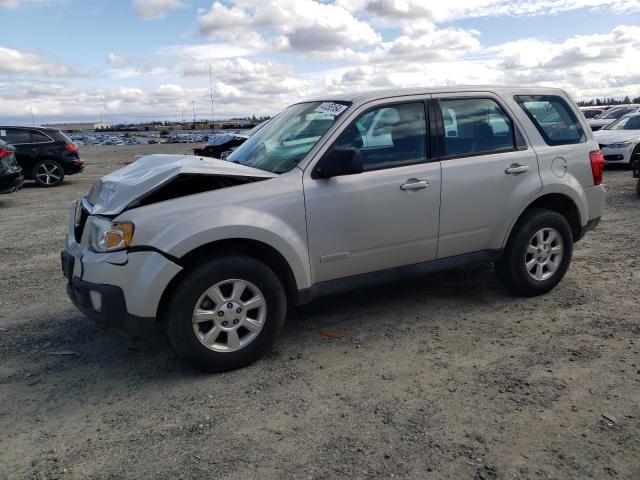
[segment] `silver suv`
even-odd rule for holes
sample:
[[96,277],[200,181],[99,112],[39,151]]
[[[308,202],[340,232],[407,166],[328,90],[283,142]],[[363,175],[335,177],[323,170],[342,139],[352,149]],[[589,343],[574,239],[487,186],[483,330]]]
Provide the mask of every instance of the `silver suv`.
[[84,315],[138,333],[161,324],[174,351],[192,366],[213,372],[243,367],[269,351],[289,309],[323,295],[369,284],[477,262],[495,262],[498,278],[518,295],[531,296],[547,292],[560,282],[569,266],[574,243],[599,222],[605,199],[602,177],[604,160],[584,118],[568,95],[560,89],[513,87],[444,88],[355,93],[302,102],[288,107],[230,155],[226,161],[194,156],[152,155],[105,176],[71,209],[63,265],[69,296]]

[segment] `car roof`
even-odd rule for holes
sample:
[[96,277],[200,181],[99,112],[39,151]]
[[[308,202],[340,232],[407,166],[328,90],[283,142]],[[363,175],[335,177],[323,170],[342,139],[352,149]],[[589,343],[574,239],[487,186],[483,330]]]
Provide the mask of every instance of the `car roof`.
[[346,92],[338,94],[312,98],[304,101],[306,102],[321,101],[337,101],[357,103],[359,104],[380,99],[393,97],[419,95],[449,93],[482,92],[496,93],[506,95],[530,95],[559,94],[565,93],[562,89],[545,87],[509,86],[491,85],[461,85],[457,86],[432,87],[410,88],[400,88],[365,91]]
[[17,128],[29,130],[56,132],[60,132],[60,130],[55,128],[49,127],[32,126],[16,125],[0,125],[0,128]]

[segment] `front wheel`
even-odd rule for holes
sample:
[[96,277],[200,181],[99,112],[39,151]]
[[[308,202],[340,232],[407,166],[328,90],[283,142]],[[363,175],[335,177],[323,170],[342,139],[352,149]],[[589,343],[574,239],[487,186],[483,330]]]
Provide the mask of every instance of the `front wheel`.
[[285,291],[277,275],[263,263],[249,257],[232,255],[213,259],[189,271],[172,294],[165,317],[165,327],[169,343],[178,356],[195,368],[210,372],[220,372],[241,368],[254,362],[270,350],[277,334],[283,326],[287,307]]
[[496,271],[500,280],[509,288],[518,294],[526,296],[536,296],[547,292],[554,288],[563,278],[570,264],[573,246],[573,238],[570,226],[565,217],[554,211],[543,209],[531,209],[519,220],[511,234],[502,258],[496,264]]

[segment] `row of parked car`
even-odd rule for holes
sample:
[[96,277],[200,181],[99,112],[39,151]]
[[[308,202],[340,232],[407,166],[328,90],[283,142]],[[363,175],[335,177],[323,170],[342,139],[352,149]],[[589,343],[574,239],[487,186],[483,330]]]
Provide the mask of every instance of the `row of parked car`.
[[0,126],[0,193],[11,193],[21,188],[25,180],[32,180],[41,187],[53,187],[61,184],[65,176],[81,172],[84,168],[84,164],[79,155],[78,146],[64,133],[54,128],[36,127]]
[[634,161],[640,161],[640,105],[631,104],[611,107],[582,107],[581,110],[587,119],[607,163],[628,165],[632,166]]

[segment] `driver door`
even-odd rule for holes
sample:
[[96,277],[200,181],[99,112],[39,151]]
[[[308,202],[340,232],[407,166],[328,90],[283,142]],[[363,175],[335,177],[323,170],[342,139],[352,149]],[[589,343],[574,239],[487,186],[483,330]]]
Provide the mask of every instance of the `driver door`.
[[[304,187],[310,260],[314,282],[320,282],[432,260],[436,258],[437,251],[441,180],[440,163],[430,161],[425,99],[414,100],[399,103],[378,103],[375,107],[362,108],[355,119],[341,133],[330,148],[359,148],[363,157],[364,169],[362,173],[325,179],[312,179],[313,162],[304,172]],[[397,119],[395,123],[378,122],[383,131],[370,131],[370,125],[382,117]],[[375,138],[376,142],[367,142],[367,138]]]

